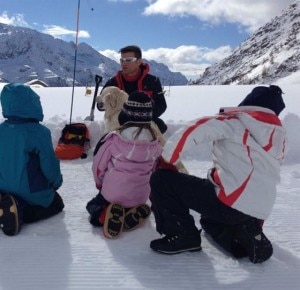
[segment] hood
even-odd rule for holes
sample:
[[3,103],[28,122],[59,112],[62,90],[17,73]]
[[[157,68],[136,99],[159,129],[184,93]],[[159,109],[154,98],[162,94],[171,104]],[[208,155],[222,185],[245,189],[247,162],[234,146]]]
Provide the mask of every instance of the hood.
[[[278,148],[278,144],[284,141],[285,131],[279,118],[272,110],[267,108],[256,106],[245,106],[243,107],[221,108],[220,111],[221,111],[220,116],[224,114],[225,115],[233,116],[239,120],[244,127],[255,142],[258,145],[265,150],[270,145],[275,148]],[[275,157],[273,158],[279,158],[277,157],[283,153],[281,152],[275,152],[274,149],[268,152]],[[270,140],[267,140],[268,137],[271,136]]]
[[159,144],[158,140],[152,141],[148,140],[153,138],[146,131],[142,132],[138,139],[138,140],[133,141],[131,136],[133,132],[138,128],[132,127],[124,130],[121,134],[115,131],[110,133],[106,136],[106,139],[112,139],[114,143],[114,151],[116,155],[121,155],[125,156],[127,160],[139,163],[151,160],[156,158],[162,153],[162,148]]
[[148,63],[141,63],[140,68],[142,72],[143,77],[144,76],[148,74],[150,70],[150,67]]
[[4,118],[16,118],[33,119],[38,121],[42,121],[44,117],[42,107],[40,102],[40,98],[29,86],[19,83],[12,83],[4,86],[0,96],[1,100],[2,112]]

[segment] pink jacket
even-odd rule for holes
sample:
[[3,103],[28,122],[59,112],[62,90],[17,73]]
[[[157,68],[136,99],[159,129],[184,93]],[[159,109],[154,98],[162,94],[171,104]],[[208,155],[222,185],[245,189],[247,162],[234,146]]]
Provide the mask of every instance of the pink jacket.
[[92,169],[97,188],[100,189],[102,194],[107,201],[111,202],[118,203],[125,207],[132,207],[146,202],[149,197],[150,191],[150,185],[149,183],[150,177],[156,165],[156,161],[162,152],[162,148],[158,140],[152,141],[152,137],[147,129],[141,134],[138,140],[132,140],[132,133],[137,127],[132,127],[124,130],[121,135],[118,131],[111,132],[107,135],[104,143],[100,148],[94,157]]
[[283,160],[286,147],[286,132],[279,119],[273,111],[260,107],[247,106],[235,108],[224,108],[224,113],[210,117],[206,117],[193,121],[186,127],[181,129],[168,139],[168,141],[164,147],[163,157],[172,164],[176,164],[180,158],[181,153],[191,150],[191,147],[197,145],[200,151],[203,142],[212,142],[213,170],[209,171],[208,177],[216,186],[216,194],[221,202],[229,206],[251,216],[265,220],[270,214],[274,204],[276,196],[276,186],[280,181],[280,165]]

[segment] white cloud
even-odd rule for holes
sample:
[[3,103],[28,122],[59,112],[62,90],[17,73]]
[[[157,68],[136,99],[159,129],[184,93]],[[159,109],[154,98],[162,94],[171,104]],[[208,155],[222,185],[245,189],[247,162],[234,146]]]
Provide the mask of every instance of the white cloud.
[[146,59],[152,60],[163,63],[168,66],[170,70],[176,72],[180,72],[188,78],[193,78],[202,74],[205,68],[209,66],[211,63],[216,62],[220,60],[229,55],[232,51],[229,46],[212,49],[204,47],[198,47],[194,45],[186,46],[188,45],[184,45],[173,49],[169,48],[163,48],[151,49],[143,51],[143,57]]
[[234,0],[227,1],[221,0],[202,1],[196,0],[155,0],[149,2],[149,5],[145,8],[144,13],[146,15],[161,14],[175,17],[192,16],[196,17],[200,20],[215,25],[226,22],[238,24],[244,27],[249,33],[254,31],[263,25],[273,17],[277,15],[290,4],[294,2],[294,0]]
[[[63,27],[55,25],[43,25],[44,29],[40,32],[45,33],[51,35],[57,38],[64,38],[64,36],[76,36],[76,31],[67,29]],[[24,27],[30,27],[30,26],[24,19],[24,15],[22,14],[14,14],[13,16],[9,17],[7,12],[5,10],[0,17],[0,23],[3,23],[9,25]],[[79,39],[80,38],[90,38],[90,36],[89,32],[84,30],[80,30],[78,34]],[[36,23],[33,25],[37,25]]]
[[[144,15],[164,15],[170,17],[195,17],[201,21],[200,25],[204,26],[219,25],[226,23],[233,23],[238,25],[241,30],[247,30],[250,34],[279,13],[295,0],[229,0],[227,1],[221,0],[147,0],[145,2],[147,6],[144,10]],[[144,59],[154,60],[165,64],[169,67],[171,71],[177,71],[182,73],[189,78],[202,74],[205,68],[211,64],[219,61],[231,53],[231,49],[228,45],[217,48],[198,47],[193,45],[183,45],[176,48],[155,48],[142,51]],[[64,36],[76,36],[76,31],[67,29],[63,27],[55,25],[47,25],[42,32],[46,33],[58,38],[64,38]],[[24,26],[28,26],[24,19],[24,16],[20,14],[9,17],[5,11],[0,17],[0,22],[13,25]],[[119,62],[119,53],[112,50],[99,51],[99,52]],[[81,29],[79,33],[79,38],[90,38],[89,32]],[[111,2],[132,2],[138,0],[108,0]]]
[[[70,30],[60,26],[54,25],[44,25],[44,28],[42,32],[53,36],[57,38],[62,38],[65,36],[76,36],[76,31]],[[78,34],[78,37],[81,38],[90,38],[90,36],[88,32],[84,30],[80,30]]]
[[[229,55],[232,51],[229,46],[223,46],[216,49],[212,49],[203,47],[198,47],[193,45],[189,46],[184,45],[173,49],[169,48],[157,48],[153,49],[143,50],[143,58],[149,60],[153,60],[159,63],[163,63],[168,66],[171,71],[176,72],[180,72],[185,75],[188,79],[198,77],[202,74],[205,68]],[[112,50],[105,50],[103,51],[98,51],[102,54],[118,62],[121,55],[116,51]]]
[[204,53],[202,58],[211,63],[214,63],[219,61],[228,56],[232,53],[232,48],[231,50],[230,46],[222,46],[216,49],[211,49],[205,53]]
[[10,17],[8,15],[6,11],[4,11],[0,17],[0,23],[6,24],[9,25],[25,27],[29,27],[28,23],[24,20],[24,15],[22,14],[15,14],[14,16]]
[[105,56],[116,61],[117,62],[119,62],[120,57],[120,53],[116,51],[108,49],[101,51],[98,52]]

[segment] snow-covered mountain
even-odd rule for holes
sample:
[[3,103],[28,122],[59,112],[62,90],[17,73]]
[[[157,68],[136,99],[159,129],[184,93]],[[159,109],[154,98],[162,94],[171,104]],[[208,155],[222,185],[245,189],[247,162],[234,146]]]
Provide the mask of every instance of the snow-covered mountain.
[[[27,82],[37,78],[51,86],[59,87],[62,86],[71,86],[73,82],[75,47],[75,43],[64,41],[28,28],[11,26],[0,23],[0,82]],[[103,84],[120,69],[120,65],[115,61],[104,56],[87,44],[82,42],[77,46],[76,85],[79,86],[93,85],[95,73],[103,76]],[[171,72],[165,64],[150,61],[151,68],[150,72],[156,75],[160,78],[163,85],[183,85],[187,84],[187,78],[180,73]]]
[[218,63],[208,67],[200,78],[192,83],[194,84],[205,85],[225,84],[265,84],[274,83],[284,78],[291,78],[296,75],[300,76],[300,1],[298,0],[289,6],[281,15],[276,17],[255,32],[235,49],[231,55]]

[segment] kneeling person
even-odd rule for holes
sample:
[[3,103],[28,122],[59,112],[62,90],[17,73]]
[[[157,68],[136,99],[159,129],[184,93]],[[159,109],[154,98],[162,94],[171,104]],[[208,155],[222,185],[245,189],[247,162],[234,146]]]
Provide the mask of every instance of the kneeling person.
[[150,207],[146,203],[149,197],[150,191],[149,179],[156,167],[157,159],[163,150],[151,126],[152,114],[152,102],[148,95],[140,91],[136,91],[129,95],[128,99],[124,104],[118,118],[120,126],[118,129],[107,134],[100,140],[96,147],[92,168],[97,189],[99,190],[97,196],[88,202],[86,208],[90,215],[89,218],[91,224],[95,226],[103,226],[104,235],[109,238],[115,238],[123,231],[129,231],[138,227],[151,213]]
[[[150,242],[150,247],[157,252],[168,254],[175,254],[180,252],[201,250],[201,238],[200,233],[189,210],[191,209],[201,214],[201,226],[217,243],[236,257],[248,256],[252,263],[261,263],[270,258],[273,252],[272,244],[263,232],[262,223],[270,214],[276,198],[276,186],[280,180],[280,165],[284,158],[286,133],[278,116],[285,107],[281,89],[276,86],[265,87],[261,86],[255,88],[242,102],[238,107],[224,108],[217,115],[196,120],[170,137],[164,148],[163,157],[170,164],[164,168],[153,173],[150,180],[152,208],[155,216],[157,231],[166,236]],[[189,150],[193,146],[212,141],[213,166],[206,179],[180,173],[169,169],[179,161],[181,153]]]
[[4,86],[1,95],[1,103],[3,116],[6,120],[0,125],[0,225],[4,234],[11,236],[18,234],[23,223],[30,223],[50,217],[62,211],[64,207],[62,199],[56,190],[62,185],[62,176],[59,161],[55,155],[52,143],[50,130],[40,123],[43,119],[43,112],[39,97],[30,87],[23,84],[12,83]]

